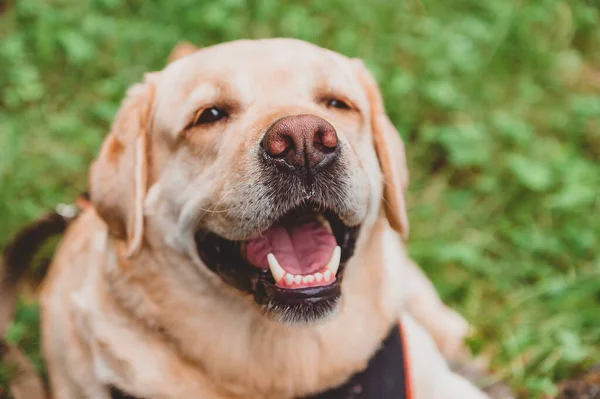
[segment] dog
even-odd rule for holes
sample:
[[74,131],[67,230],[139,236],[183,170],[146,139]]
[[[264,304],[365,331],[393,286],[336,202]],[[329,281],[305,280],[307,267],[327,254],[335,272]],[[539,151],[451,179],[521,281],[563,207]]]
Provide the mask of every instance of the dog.
[[352,377],[364,371],[385,340],[400,324],[407,360],[406,382],[413,398],[484,398],[488,396],[449,368],[445,360],[465,357],[463,342],[469,327],[463,318],[443,304],[428,279],[408,257],[404,243],[409,231],[404,194],[408,181],[403,141],[386,115],[377,83],[362,62],[297,39],[241,40],[200,49],[187,44],[176,48],[164,70],[146,74],[142,82],[131,87],[90,170],[89,185],[92,205],[69,226],[56,253],[41,291],[43,351],[54,398],[247,398],[286,399],[308,397],[342,386]]

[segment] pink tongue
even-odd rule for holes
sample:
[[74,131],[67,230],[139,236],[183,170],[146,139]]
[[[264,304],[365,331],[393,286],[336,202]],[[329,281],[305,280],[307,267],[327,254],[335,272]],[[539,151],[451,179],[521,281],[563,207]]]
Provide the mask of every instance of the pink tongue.
[[298,225],[290,226],[276,225],[267,230],[259,237],[247,241],[246,259],[253,265],[264,269],[268,268],[267,255],[272,252],[284,270],[293,274],[311,274],[323,269],[329,261],[337,244],[335,238],[325,227],[315,220],[311,220]]

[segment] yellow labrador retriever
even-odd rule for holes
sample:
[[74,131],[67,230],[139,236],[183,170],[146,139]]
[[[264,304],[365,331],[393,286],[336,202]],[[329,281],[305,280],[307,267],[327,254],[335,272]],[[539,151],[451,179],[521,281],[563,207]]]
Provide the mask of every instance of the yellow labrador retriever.
[[337,387],[365,368],[392,327],[400,322],[406,338],[413,398],[485,398],[483,393],[448,368],[444,359],[460,354],[467,326],[463,319],[443,305],[427,279],[408,258],[402,241],[409,233],[403,192],[408,178],[402,141],[387,117],[377,85],[361,62],[295,39],[271,39],[233,42],[198,50],[189,46],[178,48],[166,69],[150,74],[130,89],[90,173],[92,209],[83,213],[68,230],[57,253],[42,291],[43,346],[54,398],[242,398],[289,399],[309,396]]

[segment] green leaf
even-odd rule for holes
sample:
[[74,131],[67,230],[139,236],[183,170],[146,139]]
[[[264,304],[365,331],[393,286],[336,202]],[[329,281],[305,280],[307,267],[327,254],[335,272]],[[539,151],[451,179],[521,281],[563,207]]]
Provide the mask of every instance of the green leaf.
[[586,356],[586,352],[582,345],[580,336],[576,332],[567,330],[562,330],[557,333],[557,338],[561,346],[562,351],[563,355],[563,360],[571,362],[579,362],[583,360]]
[[65,31],[60,33],[58,37],[59,42],[64,50],[69,61],[75,65],[80,65],[92,59],[95,52],[95,48],[93,44],[84,37],[82,36],[80,32],[72,31]]
[[512,154],[508,156],[507,165],[515,178],[525,187],[531,190],[540,192],[548,189],[552,185],[554,180],[551,169],[547,164],[541,163],[519,154]]

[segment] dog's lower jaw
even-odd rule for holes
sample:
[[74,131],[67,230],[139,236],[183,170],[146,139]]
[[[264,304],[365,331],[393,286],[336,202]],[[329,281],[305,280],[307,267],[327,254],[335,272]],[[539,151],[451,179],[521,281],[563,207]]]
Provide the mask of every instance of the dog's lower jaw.
[[295,306],[277,304],[272,302],[261,306],[261,309],[265,316],[279,323],[295,327],[309,327],[313,325],[326,322],[334,318],[339,312],[339,304],[341,300],[341,295],[324,302],[316,304],[303,304]]

